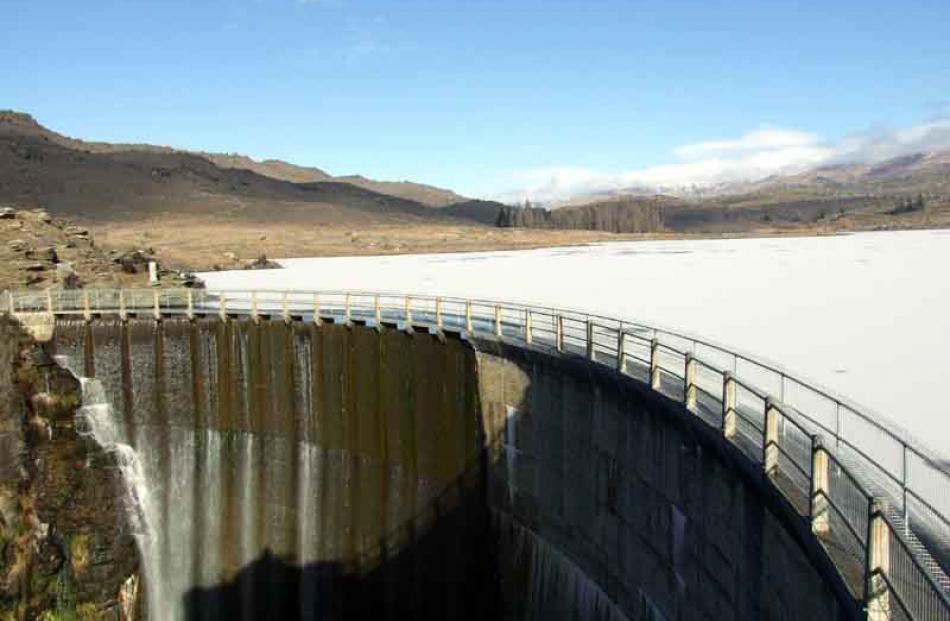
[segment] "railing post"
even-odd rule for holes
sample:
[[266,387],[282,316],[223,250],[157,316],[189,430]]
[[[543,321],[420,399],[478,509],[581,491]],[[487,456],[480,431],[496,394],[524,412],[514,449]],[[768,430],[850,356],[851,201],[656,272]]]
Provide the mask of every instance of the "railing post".
[[875,496],[869,500],[868,512],[867,557],[865,597],[865,607],[868,621],[891,621],[891,608],[889,599],[889,588],[884,577],[890,571],[890,534],[889,527],[883,515],[884,507],[883,501]]
[[621,373],[625,373],[626,367],[626,353],[625,349],[626,343],[626,335],[622,327],[618,329],[617,350],[617,370]]
[[811,486],[810,518],[812,532],[820,536],[827,536],[830,530],[829,499],[829,457],[823,445],[822,436],[815,434],[812,438],[812,463]]
[[118,292],[119,300],[119,315],[120,319],[124,321],[127,320],[128,315],[127,315],[125,299],[124,294],[124,290],[120,289]]
[[691,411],[695,410],[697,405],[697,392],[695,382],[695,377],[696,363],[692,353],[688,352],[685,354],[684,371],[684,403],[687,409]]
[[587,337],[586,335],[587,358],[590,360],[595,360],[595,356],[596,352],[595,348],[594,331],[594,322],[588,317],[586,325],[586,329]]
[[661,386],[660,355],[659,339],[655,338],[651,340],[650,373],[650,385],[653,390],[659,390]]
[[762,458],[763,468],[767,476],[771,476],[778,471],[779,451],[779,411],[772,401],[771,397],[767,397],[765,403],[764,418],[763,441],[763,453]]
[[904,527],[906,536],[910,525],[910,519],[908,503],[907,490],[908,458],[908,446],[901,441],[902,451],[902,477],[901,481],[902,491],[902,507]]
[[314,293],[313,298],[313,323],[319,326],[322,322],[321,315],[321,311],[320,298],[318,293]]
[[8,292],[9,298],[9,312],[12,317],[15,313],[15,307],[14,294],[12,290]]
[[501,307],[499,305],[496,305],[494,309],[494,318],[495,334],[497,338],[502,336]]
[[194,311],[193,292],[189,287],[186,292],[186,315],[189,320],[195,319]]
[[439,330],[443,329],[443,317],[442,298],[438,296],[435,301],[436,317],[436,325]]
[[379,295],[374,295],[374,317],[375,323],[379,326],[382,322],[382,317],[380,297]]
[[471,300],[466,300],[465,313],[465,328],[468,335],[473,335],[472,307],[471,309]]
[[55,316],[52,295],[51,291],[48,289],[46,290],[47,306],[48,315]]
[[835,400],[835,446],[836,448],[840,446],[841,428],[841,405],[840,401]]
[[344,300],[344,323],[348,325],[351,321],[351,294],[346,292]]
[[251,319],[254,323],[258,323],[259,319],[258,309],[257,292],[255,291],[251,293],[251,314],[250,312]]
[[159,321],[161,318],[161,313],[160,296],[158,290],[153,290],[153,316],[156,321]]
[[731,373],[726,370],[723,374],[724,381],[723,386],[722,411],[722,433],[725,438],[730,439],[735,436],[737,429],[736,413],[737,397],[736,383]]
[[227,300],[225,295],[221,295],[219,299],[219,317],[221,321],[227,321],[227,307],[226,309]]
[[556,321],[555,330],[556,348],[558,352],[562,352],[564,347],[563,317],[562,315],[558,314],[556,316]]
[[525,308],[525,343],[529,345],[532,344],[533,337],[532,330],[532,317],[530,308]]
[[286,291],[282,295],[282,317],[285,323],[291,323],[291,318],[289,308],[289,302],[288,297]]
[[[89,296],[89,291],[85,289],[83,291],[83,316],[86,321],[91,321],[92,318],[90,301]],[[189,292],[190,295],[190,289]]]
[[407,295],[405,298],[404,309],[406,329],[411,331],[413,322],[412,313],[411,297]]

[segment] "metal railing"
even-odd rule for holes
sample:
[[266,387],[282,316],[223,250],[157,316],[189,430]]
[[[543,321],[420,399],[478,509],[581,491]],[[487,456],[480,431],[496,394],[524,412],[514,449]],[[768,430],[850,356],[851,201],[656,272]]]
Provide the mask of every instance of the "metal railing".
[[937,456],[891,424],[830,391],[795,377],[781,368],[700,338],[642,323],[575,311],[487,300],[358,291],[226,291],[151,289],[5,292],[2,309],[14,315],[39,314],[91,317],[101,315],[188,315],[247,316],[256,321],[265,315],[317,322],[389,324],[406,329],[453,330],[475,336],[497,338],[583,357],[638,379],[684,406],[720,432],[762,470],[805,520],[829,554],[855,598],[864,603],[869,619],[908,618],[950,620],[950,583],[946,571],[950,549],[950,474]]

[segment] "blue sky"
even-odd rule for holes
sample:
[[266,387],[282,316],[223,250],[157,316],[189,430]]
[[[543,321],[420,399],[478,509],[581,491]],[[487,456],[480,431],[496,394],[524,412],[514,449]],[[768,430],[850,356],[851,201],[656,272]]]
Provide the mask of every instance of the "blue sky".
[[341,174],[359,173],[382,179],[409,179],[451,187],[471,195],[493,196],[510,191],[585,190],[622,183],[702,183],[837,159],[863,157],[870,140],[875,158],[919,146],[950,146],[946,117],[950,107],[950,2],[757,2],[509,1],[246,0],[183,2],[0,0],[5,35],[0,39],[0,107],[30,112],[46,125],[68,135],[99,140],[152,143],[284,159]]

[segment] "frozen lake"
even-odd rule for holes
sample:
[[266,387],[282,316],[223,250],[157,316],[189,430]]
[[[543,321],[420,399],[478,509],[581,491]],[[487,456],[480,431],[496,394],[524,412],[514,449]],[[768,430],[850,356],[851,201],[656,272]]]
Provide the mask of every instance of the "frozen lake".
[[284,270],[211,272],[200,274],[210,289],[331,289],[378,290],[507,300],[593,311],[693,333],[777,363],[802,376],[834,390],[895,422],[946,458],[950,456],[950,408],[947,392],[950,374],[950,230],[866,233],[831,237],[626,242],[524,251],[283,260]]

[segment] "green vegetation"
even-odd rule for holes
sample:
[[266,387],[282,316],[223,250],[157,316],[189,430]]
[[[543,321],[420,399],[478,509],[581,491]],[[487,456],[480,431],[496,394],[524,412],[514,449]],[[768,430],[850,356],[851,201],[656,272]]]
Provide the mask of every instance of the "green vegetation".
[[40,615],[39,620],[42,621],[94,621],[100,618],[98,610],[94,604],[90,603],[84,603],[74,607],[58,609],[51,611],[46,611]]

